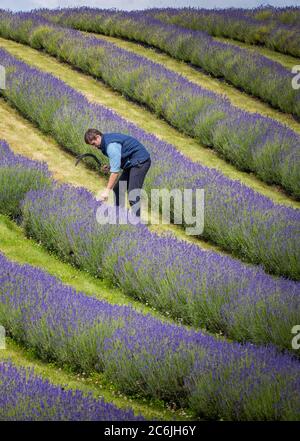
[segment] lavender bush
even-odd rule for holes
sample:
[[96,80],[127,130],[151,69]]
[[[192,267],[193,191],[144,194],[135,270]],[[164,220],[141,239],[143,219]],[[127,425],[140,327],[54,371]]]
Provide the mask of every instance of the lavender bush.
[[63,258],[98,277],[105,277],[121,288],[127,294],[160,310],[183,322],[198,327],[205,327],[212,331],[221,331],[231,338],[241,341],[249,340],[256,343],[272,343],[280,348],[291,349],[291,330],[295,323],[299,322],[300,301],[299,292],[299,283],[269,276],[259,268],[251,267],[229,257],[202,250],[198,246],[170,237],[161,237],[151,232],[142,224],[135,225],[107,224],[103,225],[97,222],[96,215],[99,204],[88,191],[82,188],[76,189],[67,185],[47,190],[28,192],[22,204],[23,214],[23,225],[27,234],[44,244],[48,249],[57,253]]
[[112,404],[106,402],[102,399],[95,399],[92,394],[85,394],[79,390],[67,389],[67,386],[63,387],[52,383],[35,374],[34,369],[30,369],[18,366],[9,360],[7,361],[0,361],[0,421],[141,421],[145,419],[140,415],[136,417],[131,409],[124,410],[118,408]]
[[[228,17],[228,12],[221,15],[206,10],[184,9],[177,10],[165,9],[138,11],[129,12],[106,10],[85,7],[54,10],[47,10],[35,11],[40,15],[56,23],[82,30],[96,32],[137,41],[156,47],[178,59],[190,62],[194,65],[217,77],[222,77],[235,86],[244,90],[252,95],[256,96],[285,112],[300,116],[300,93],[292,88],[291,82],[293,75],[290,70],[264,56],[244,48],[238,47],[228,42],[224,43],[215,40],[204,31],[209,25],[213,13],[213,22],[219,15],[222,21]],[[294,39],[293,46],[299,50],[297,44],[300,40],[300,31],[293,27],[293,36],[286,30],[286,40]],[[247,23],[254,20],[244,16],[243,31],[248,33]],[[280,28],[272,33],[273,41],[275,32],[284,40],[284,31]],[[266,25],[256,24],[264,31]],[[197,26],[196,22],[202,31],[194,30]],[[231,27],[224,24],[226,30]],[[176,26],[177,23],[184,26]]]
[[[187,80],[183,77],[145,58],[119,48],[113,44],[93,37],[83,36],[80,32],[63,28],[49,22],[41,17],[27,13],[15,14],[1,13],[0,18],[0,33],[7,38],[11,38],[47,52],[101,79],[130,98],[146,105],[174,126],[185,133],[194,137],[205,145],[212,147],[228,160],[242,170],[253,171],[263,180],[269,183],[278,183],[296,197],[300,197],[299,152],[300,136],[286,126],[266,117],[241,110],[231,105],[229,100],[213,92],[207,90]],[[300,104],[300,94],[291,87],[292,72],[283,72],[284,68],[279,65],[273,66],[271,60],[266,60],[263,67],[260,60],[243,61],[247,85],[258,83],[262,70],[264,73],[263,86],[272,98],[282,100],[283,105],[293,102]],[[206,45],[204,54],[209,62],[217,59],[217,54]],[[220,52],[221,56],[220,65],[225,66],[225,57],[231,60],[232,56],[225,47]],[[276,82],[277,74],[279,75],[281,70],[283,77]],[[234,66],[234,76],[241,69]],[[248,67],[252,65],[256,66],[254,72]],[[176,48],[176,44],[171,40],[172,49]],[[167,33],[165,39],[169,41],[171,36]],[[162,36],[160,32],[158,39],[162,42]]]
[[0,195],[0,212],[16,219],[20,218],[20,202],[29,189],[40,189],[49,186],[51,182],[50,173],[46,164],[36,161],[31,160],[20,155],[14,154],[10,149],[8,145],[4,140],[0,140],[0,186],[1,190]]
[[214,36],[221,37],[227,37],[250,44],[263,45],[274,50],[297,57],[300,57],[300,33],[299,29],[300,17],[300,7],[285,8],[261,7],[250,10],[233,8],[227,9],[214,9],[210,10],[194,8],[187,8],[175,9],[171,8],[159,9],[154,9],[144,12],[166,23],[172,23],[190,29],[204,31]]
[[[99,127],[103,132],[116,131],[128,133],[137,138],[149,149],[152,159],[152,166],[145,182],[145,188],[150,196],[150,188],[181,189],[188,188],[192,189],[203,188],[205,192],[205,224],[203,236],[211,240],[242,258],[256,264],[262,264],[265,269],[276,274],[283,274],[295,279],[300,279],[300,250],[298,246],[300,214],[299,210],[277,205],[266,197],[259,194],[237,181],[233,181],[217,171],[192,162],[177,151],[174,147],[143,131],[103,106],[90,103],[84,96],[51,75],[30,67],[0,49],[0,60],[7,70],[7,87],[2,93],[27,117],[53,136],[63,146],[74,153],[81,153],[88,149],[83,142],[83,134],[88,127]],[[289,170],[290,175],[299,173],[296,158]]]
[[274,7],[270,6],[262,6],[252,9],[244,11],[246,15],[251,17],[256,20],[265,22],[269,21],[273,21],[278,23],[296,25],[300,24],[300,8],[295,6],[283,7]]
[[257,347],[247,344],[229,343],[201,333],[163,322],[151,316],[138,313],[131,307],[114,305],[97,300],[60,283],[53,277],[36,268],[11,262],[0,254],[0,323],[5,326],[10,335],[36,350],[41,357],[68,364],[86,372],[95,371],[102,372],[124,392],[173,401],[192,410],[195,416],[218,417],[225,419],[247,419],[280,420],[299,419],[299,362],[286,354],[278,354],[273,347]]

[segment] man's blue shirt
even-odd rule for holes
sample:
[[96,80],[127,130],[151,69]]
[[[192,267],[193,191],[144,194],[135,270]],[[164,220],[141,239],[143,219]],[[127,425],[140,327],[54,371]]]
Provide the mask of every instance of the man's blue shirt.
[[121,144],[116,142],[113,142],[108,144],[107,149],[107,153],[109,158],[110,168],[110,172],[116,173],[120,172],[121,168],[120,166],[121,164],[121,150],[122,146]]

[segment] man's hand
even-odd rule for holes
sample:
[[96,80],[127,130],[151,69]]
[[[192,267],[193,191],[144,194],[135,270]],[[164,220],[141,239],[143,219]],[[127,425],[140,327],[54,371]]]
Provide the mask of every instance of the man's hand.
[[117,181],[119,174],[118,172],[112,172],[110,175],[109,180],[107,186],[107,188],[100,194],[99,199],[99,200],[104,201],[106,201],[108,198],[110,194],[110,191],[112,191]]
[[110,170],[110,166],[106,164],[101,167],[101,171],[105,174],[108,174]]
[[106,201],[108,199],[110,191],[111,190],[107,189],[105,190],[101,193],[101,194],[99,198],[102,201]]

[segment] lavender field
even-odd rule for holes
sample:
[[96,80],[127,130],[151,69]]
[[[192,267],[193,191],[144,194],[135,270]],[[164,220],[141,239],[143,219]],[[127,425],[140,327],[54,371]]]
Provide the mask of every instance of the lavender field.
[[[149,9],[142,11],[74,7],[16,12],[0,9],[0,421],[277,421],[300,421],[300,7],[210,10],[190,8]],[[101,150],[85,143],[84,134],[91,127],[105,133],[122,133],[138,139],[151,155],[151,167],[145,179],[141,219],[132,215],[131,204],[117,212],[113,203],[98,196],[107,188],[110,175],[89,156],[74,167],[78,154],[93,153],[105,166],[111,164]]]

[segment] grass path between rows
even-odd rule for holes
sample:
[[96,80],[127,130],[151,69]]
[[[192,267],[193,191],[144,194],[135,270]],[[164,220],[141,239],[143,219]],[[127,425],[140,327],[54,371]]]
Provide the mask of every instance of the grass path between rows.
[[[192,82],[204,88],[225,96],[231,101],[232,105],[250,112],[256,112],[274,119],[283,124],[285,124],[295,131],[300,134],[300,123],[295,120],[292,115],[280,111],[275,109],[270,105],[259,99],[244,92],[223,80],[218,79],[211,75],[199,70],[198,66],[193,66],[189,63],[182,61],[176,59],[158,49],[152,47],[148,47],[137,42],[133,42],[119,37],[113,37],[94,33],[82,32],[83,35],[91,35],[99,39],[110,42],[121,48],[135,53],[157,63],[161,64],[165,67],[183,76]],[[300,59],[298,63],[300,66]]]
[[99,300],[104,300],[112,304],[127,305],[133,306],[137,310],[142,313],[151,313],[162,319],[162,316],[140,302],[135,301],[127,296],[119,289],[111,285],[108,281],[97,278],[91,275],[86,271],[78,269],[74,266],[59,259],[59,257],[45,249],[41,244],[32,239],[25,236],[22,228],[12,221],[5,215],[0,215],[0,250],[8,258],[21,264],[29,264],[39,268],[58,278],[63,283],[69,285],[82,292]]
[[48,380],[53,384],[62,386],[87,393],[91,392],[96,399],[103,398],[106,402],[110,402],[120,408],[126,408],[131,407],[136,415],[141,413],[147,420],[156,419],[169,421],[184,420],[191,420],[192,416],[182,409],[177,409],[167,408],[165,404],[157,400],[152,402],[143,398],[131,397],[127,396],[122,393],[111,383],[104,379],[103,375],[99,373],[94,373],[90,375],[83,375],[83,373],[76,373],[65,367],[61,367],[54,363],[48,363],[38,359],[32,350],[25,348],[10,338],[6,338],[6,349],[0,350],[0,362],[9,360],[18,366],[28,368],[34,368],[34,373]]
[[[242,172],[238,170],[232,165],[218,157],[217,153],[213,150],[200,145],[196,140],[179,132],[157,116],[140,105],[128,100],[119,93],[113,90],[102,82],[73,68],[65,63],[59,62],[53,57],[24,45],[8,40],[0,38],[0,47],[7,49],[10,53],[35,67],[52,74],[62,80],[67,84],[83,94],[91,101],[105,106],[113,110],[128,121],[132,122],[147,132],[154,134],[159,138],[174,145],[180,151],[194,162],[198,162],[205,166],[218,169],[232,180],[239,180],[256,191],[268,197],[276,203],[286,205],[295,208],[300,208],[300,202],[294,200],[289,197],[277,186],[271,186],[262,182],[251,173]],[[300,134],[300,125],[298,124],[298,131]]]

